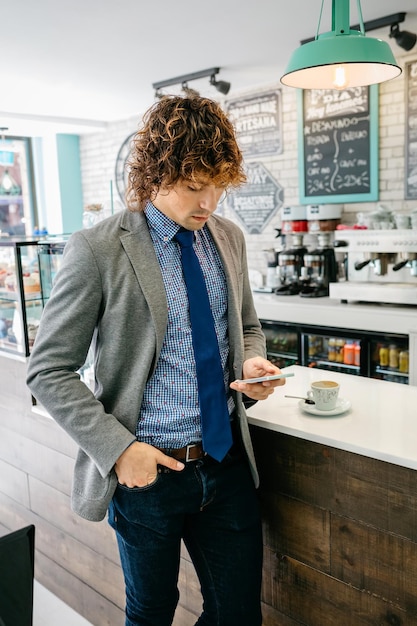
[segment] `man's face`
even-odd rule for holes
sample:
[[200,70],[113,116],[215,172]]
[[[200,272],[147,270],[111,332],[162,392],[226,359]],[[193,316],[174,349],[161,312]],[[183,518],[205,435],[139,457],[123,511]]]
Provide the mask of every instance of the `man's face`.
[[161,187],[153,202],[154,206],[165,215],[186,229],[191,230],[199,230],[204,226],[210,216],[216,209],[219,201],[225,190],[224,187],[217,187],[212,184],[194,182],[182,180],[174,185],[171,189]]

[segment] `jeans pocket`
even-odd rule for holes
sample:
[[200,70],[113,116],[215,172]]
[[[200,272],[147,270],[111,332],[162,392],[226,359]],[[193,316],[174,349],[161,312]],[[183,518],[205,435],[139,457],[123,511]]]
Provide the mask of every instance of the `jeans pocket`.
[[129,487],[120,483],[117,484],[117,488],[127,492],[127,493],[142,492],[148,491],[150,490],[159,482],[160,478],[160,474],[159,471],[156,475],[155,479],[150,483],[146,485],[140,487],[138,486],[133,487]]

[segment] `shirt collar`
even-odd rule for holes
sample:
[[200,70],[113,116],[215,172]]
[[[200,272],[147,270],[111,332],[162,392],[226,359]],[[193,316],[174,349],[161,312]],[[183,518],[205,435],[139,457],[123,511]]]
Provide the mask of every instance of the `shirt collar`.
[[[151,201],[148,201],[144,211],[149,227],[161,241],[165,243],[173,240],[175,236],[181,227],[178,223],[168,217],[156,208]],[[194,237],[200,237],[202,231],[194,231]],[[206,231],[206,224],[202,230]]]
[[169,218],[161,212],[149,201],[145,208],[145,213],[149,226],[160,240],[164,242],[170,241],[174,238],[180,227],[175,221]]

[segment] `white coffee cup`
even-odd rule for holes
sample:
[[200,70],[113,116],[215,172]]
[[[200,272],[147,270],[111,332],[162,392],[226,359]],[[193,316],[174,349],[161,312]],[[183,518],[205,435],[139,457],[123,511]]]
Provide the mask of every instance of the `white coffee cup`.
[[329,380],[321,380],[319,381],[315,381],[311,383],[311,390],[308,392],[308,396],[314,400],[316,409],[324,411],[333,410],[336,406],[339,394],[340,386],[337,382]]

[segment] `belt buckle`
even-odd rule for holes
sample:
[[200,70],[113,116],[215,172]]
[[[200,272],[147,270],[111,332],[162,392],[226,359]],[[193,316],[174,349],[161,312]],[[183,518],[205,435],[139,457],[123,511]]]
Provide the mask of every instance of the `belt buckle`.
[[193,443],[195,444],[188,444],[186,447],[186,455],[185,460],[186,464],[188,462],[199,460],[197,458],[195,459],[190,459],[189,457],[189,453],[190,449],[195,447],[199,445],[198,443]]

